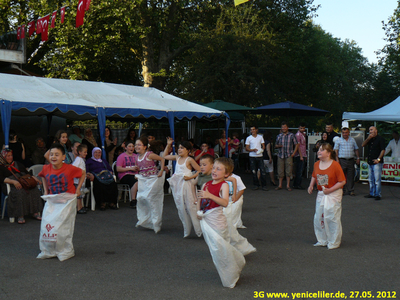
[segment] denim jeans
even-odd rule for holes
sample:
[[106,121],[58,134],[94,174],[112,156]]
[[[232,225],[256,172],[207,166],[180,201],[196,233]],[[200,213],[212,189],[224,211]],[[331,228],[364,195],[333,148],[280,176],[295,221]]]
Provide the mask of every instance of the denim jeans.
[[252,172],[253,178],[253,183],[255,186],[259,186],[260,185],[259,182],[257,175],[257,171],[259,168],[260,172],[260,176],[262,188],[267,186],[266,179],[266,173],[264,164],[263,159],[263,157],[249,157],[250,161],[250,168]]
[[298,157],[294,157],[294,162],[296,166],[295,178],[294,181],[293,186],[296,187],[301,187],[303,170],[304,169],[304,165],[306,161],[306,159],[300,160],[300,156],[296,156]]
[[381,183],[382,163],[378,163],[378,164],[369,165],[369,179],[370,195],[374,197],[381,197]]

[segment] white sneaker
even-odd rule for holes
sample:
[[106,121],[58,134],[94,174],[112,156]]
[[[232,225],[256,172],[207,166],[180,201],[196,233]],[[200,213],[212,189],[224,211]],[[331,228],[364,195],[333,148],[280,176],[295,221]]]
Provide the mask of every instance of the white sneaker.
[[327,246],[328,250],[331,250],[339,248],[341,246]]
[[328,246],[319,242],[316,243],[312,245],[316,247],[323,247]]

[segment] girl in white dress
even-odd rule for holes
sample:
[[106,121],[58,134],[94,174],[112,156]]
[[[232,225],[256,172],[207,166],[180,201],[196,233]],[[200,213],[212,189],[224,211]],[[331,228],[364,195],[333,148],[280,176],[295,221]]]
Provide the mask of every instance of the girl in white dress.
[[[172,147],[173,139],[169,137],[167,139],[167,145],[164,154],[164,158],[168,160],[176,160],[175,172],[171,178],[167,179],[170,185],[176,206],[178,210],[178,214],[183,224],[184,230],[184,237],[190,236],[192,225],[197,236],[201,237],[201,228],[199,220],[197,218],[197,210],[196,203],[197,201],[194,186],[191,181],[191,179],[196,178],[200,172],[200,168],[193,158],[188,157],[192,147],[189,142],[182,142],[178,148],[178,155],[166,155]],[[197,171],[193,174],[192,174],[193,170]]]

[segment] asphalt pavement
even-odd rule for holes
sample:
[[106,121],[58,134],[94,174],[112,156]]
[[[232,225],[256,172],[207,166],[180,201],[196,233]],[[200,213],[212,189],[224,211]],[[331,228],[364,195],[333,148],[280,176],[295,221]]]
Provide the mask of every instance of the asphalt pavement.
[[[246,256],[246,263],[235,289],[223,288],[205,241],[193,234],[188,238],[183,239],[183,229],[172,196],[165,196],[162,230],[157,234],[150,230],[135,227],[137,212],[121,201],[119,210],[96,211],[77,216],[73,242],[76,256],[61,263],[57,258],[42,260],[38,259],[40,222],[28,217],[24,225],[8,223],[8,219],[0,220],[0,299],[192,299],[260,299],[284,297],[288,299],[319,299],[352,297],[356,299],[364,298],[400,298],[400,186],[382,186],[382,201],[363,198],[368,192],[368,185],[356,183],[356,197],[344,196],[342,217],[343,235],[341,248],[329,250],[325,247],[312,247],[316,241],[313,226],[316,192],[310,195],[304,190],[274,190],[270,184],[269,191],[252,190],[252,177],[248,174],[240,174],[246,186],[242,219],[247,228],[238,230],[258,251]],[[271,295],[267,293],[289,293],[286,295]],[[303,180],[303,187],[308,186],[308,180]]]

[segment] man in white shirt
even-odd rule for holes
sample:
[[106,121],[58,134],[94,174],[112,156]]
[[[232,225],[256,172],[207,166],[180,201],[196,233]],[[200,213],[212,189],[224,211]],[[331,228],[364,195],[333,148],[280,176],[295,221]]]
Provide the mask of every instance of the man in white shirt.
[[386,148],[385,153],[386,154],[390,152],[392,152],[391,157],[400,157],[400,153],[399,134],[397,131],[393,131],[392,135],[393,137],[393,139],[391,140]]
[[263,152],[265,149],[265,145],[263,137],[260,135],[258,135],[258,127],[254,126],[250,129],[252,134],[247,138],[245,143],[246,149],[249,153],[250,164],[250,168],[253,175],[253,183],[254,185],[253,190],[259,189],[260,185],[257,175],[258,168],[260,171],[260,175],[262,190],[268,191],[267,186],[266,180],[267,176],[263,160]]

